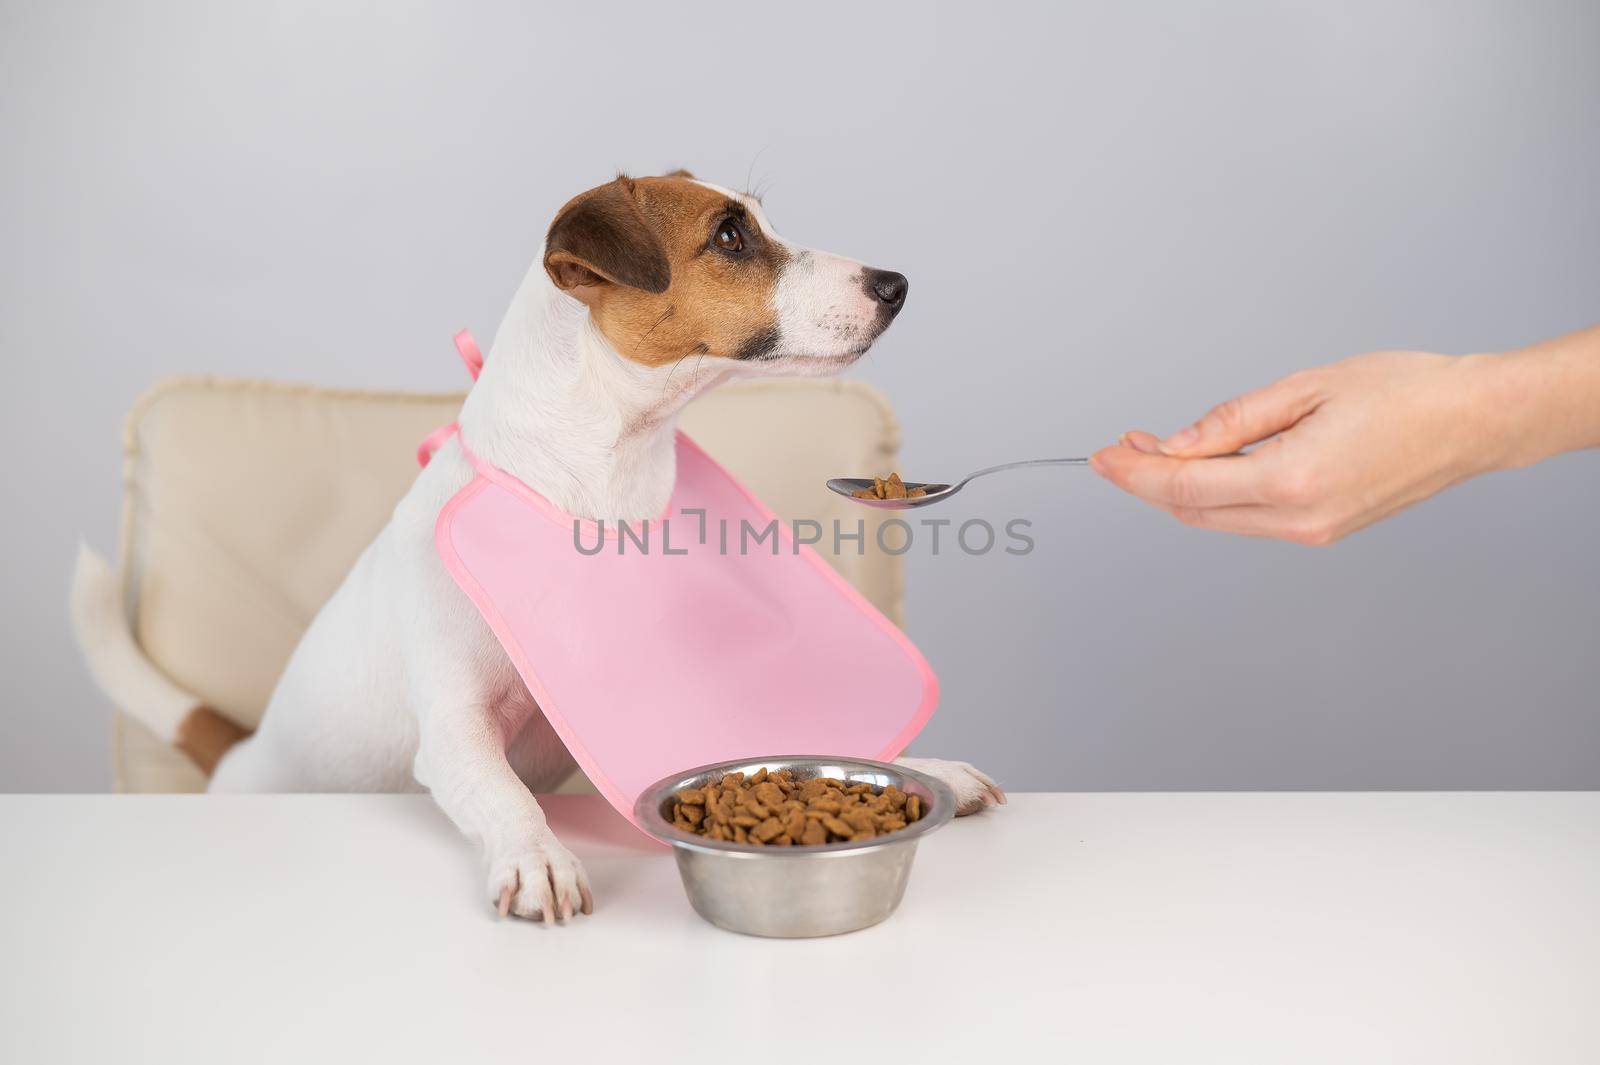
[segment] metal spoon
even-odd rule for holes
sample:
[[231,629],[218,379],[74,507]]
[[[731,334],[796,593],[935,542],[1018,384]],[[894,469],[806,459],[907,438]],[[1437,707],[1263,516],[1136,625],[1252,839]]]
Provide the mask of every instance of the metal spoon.
[[904,510],[930,505],[955,495],[974,479],[997,472],[1031,466],[1057,465],[1086,466],[1089,460],[1083,457],[1027,460],[998,465],[976,471],[955,484],[932,482],[904,482],[907,489],[923,488],[927,493],[919,497],[899,499],[862,498],[852,495],[855,491],[874,487],[874,479],[846,478],[829,479],[826,483],[829,489],[860,504],[881,509]]

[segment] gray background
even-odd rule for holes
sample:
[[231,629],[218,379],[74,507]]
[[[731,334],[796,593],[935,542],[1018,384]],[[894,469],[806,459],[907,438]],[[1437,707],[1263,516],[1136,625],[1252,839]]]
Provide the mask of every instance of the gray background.
[[[905,271],[913,281],[907,313],[857,373],[891,395],[905,423],[906,471],[941,477],[998,460],[1092,450],[1130,426],[1168,432],[1216,401],[1301,366],[1378,347],[1496,350],[1600,320],[1600,6],[1570,2],[1190,5],[576,5],[380,5],[333,14],[320,4],[13,4],[0,8],[0,214],[5,499],[0,789],[105,789],[108,711],[81,668],[65,623],[64,589],[76,538],[114,544],[120,421],[136,394],[165,373],[255,375],[358,387],[452,389],[461,382],[447,339],[461,323],[490,334],[556,206],[620,168],[643,174],[683,165],[728,184],[761,183],[778,227],[790,238]],[[947,516],[1029,516],[1039,548],[1028,558],[911,555],[910,629],[943,676],[945,700],[917,750],[971,758],[1015,788],[1595,787],[1600,784],[1597,621],[1600,455],[1584,454],[1470,484],[1328,551],[1233,539],[1181,527],[1079,470],[1023,474],[969,489]]]

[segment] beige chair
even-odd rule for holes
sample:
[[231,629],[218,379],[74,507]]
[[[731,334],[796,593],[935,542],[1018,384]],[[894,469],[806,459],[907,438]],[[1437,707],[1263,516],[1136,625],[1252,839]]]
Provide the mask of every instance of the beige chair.
[[[381,526],[416,474],[415,447],[428,431],[453,419],[463,397],[323,390],[259,382],[187,378],[162,383],[137,401],[124,429],[125,491],[120,553],[135,634],[150,658],[179,684],[243,725],[256,725],[285,662],[310,620]],[[899,435],[891,408],[876,391],[855,381],[805,380],[742,383],[723,387],[693,403],[682,419],[683,428],[785,519],[812,518],[831,529],[818,548],[865,596],[899,624],[903,618],[901,561],[874,549],[875,514],[828,493],[822,482],[831,475],[888,471],[894,465]],[[203,776],[131,718],[115,716],[113,750],[116,789],[131,792],[202,791]],[[865,519],[865,549],[847,541],[836,556],[830,522],[837,517],[851,531]]]

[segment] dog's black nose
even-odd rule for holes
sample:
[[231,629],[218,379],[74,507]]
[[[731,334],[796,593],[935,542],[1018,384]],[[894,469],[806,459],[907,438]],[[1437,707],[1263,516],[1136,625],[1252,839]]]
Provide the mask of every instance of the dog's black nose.
[[873,269],[864,269],[865,285],[868,295],[882,304],[891,311],[898,311],[906,297],[909,285],[905,276],[896,272]]

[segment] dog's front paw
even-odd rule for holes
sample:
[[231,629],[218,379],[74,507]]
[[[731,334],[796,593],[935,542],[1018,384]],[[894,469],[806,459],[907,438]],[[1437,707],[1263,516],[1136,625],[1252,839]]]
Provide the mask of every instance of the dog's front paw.
[[956,798],[956,817],[971,814],[989,806],[1005,804],[1007,800],[1004,792],[993,780],[967,762],[922,758],[898,758],[896,764],[932,777],[949,786]]
[[502,917],[511,914],[527,918],[539,918],[548,924],[571,918],[575,908],[586,914],[592,913],[593,903],[587,875],[578,859],[550,833],[546,832],[540,837],[503,851],[489,853],[488,895]]

